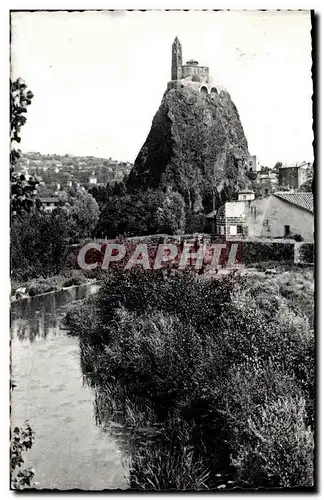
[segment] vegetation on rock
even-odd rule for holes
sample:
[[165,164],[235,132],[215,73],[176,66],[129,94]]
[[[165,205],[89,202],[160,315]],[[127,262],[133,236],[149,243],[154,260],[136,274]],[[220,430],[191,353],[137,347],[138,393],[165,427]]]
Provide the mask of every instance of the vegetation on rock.
[[189,88],[167,90],[153,120],[151,129],[130,173],[128,180],[128,188],[131,192],[145,190],[149,188],[157,189],[170,186],[183,196],[190,211],[212,210],[212,187],[217,188],[218,203],[226,201],[236,190],[248,187],[250,182],[244,172],[242,158],[248,155],[248,146],[237,110],[228,93],[224,91],[214,95],[202,95]]

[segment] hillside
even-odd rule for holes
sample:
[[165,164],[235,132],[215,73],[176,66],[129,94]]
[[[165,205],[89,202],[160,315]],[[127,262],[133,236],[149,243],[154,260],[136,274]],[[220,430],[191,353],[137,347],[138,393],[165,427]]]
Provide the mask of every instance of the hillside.
[[111,158],[103,158],[91,156],[78,156],[67,154],[63,155],[53,154],[44,154],[36,152],[31,152],[27,153],[22,153],[16,166],[18,172],[25,170],[31,175],[35,174],[40,177],[47,184],[55,182],[63,184],[68,180],[73,180],[83,183],[88,183],[89,176],[93,174],[99,184],[113,183],[117,181],[120,182],[129,172],[132,166],[129,162],[118,161]]
[[188,206],[195,211],[211,209],[212,187],[216,187],[219,194],[217,204],[230,198],[236,190],[250,186],[250,182],[245,175],[242,159],[249,154],[247,142],[237,109],[228,92],[222,91],[218,94],[206,95],[187,88],[169,90],[164,94],[161,104],[153,120],[150,132],[136,159],[128,180],[128,191],[144,190],[150,187],[154,189],[169,186],[183,194]]

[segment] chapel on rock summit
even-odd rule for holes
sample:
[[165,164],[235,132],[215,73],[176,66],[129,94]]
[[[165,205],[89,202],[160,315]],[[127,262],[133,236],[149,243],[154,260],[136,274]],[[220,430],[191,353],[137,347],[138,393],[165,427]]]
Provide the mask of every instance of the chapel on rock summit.
[[217,93],[223,89],[219,85],[215,85],[209,75],[209,66],[200,66],[196,60],[192,59],[188,60],[186,64],[182,64],[182,46],[178,38],[176,37],[172,45],[171,81],[168,82],[167,89],[190,87],[197,91],[208,94]]

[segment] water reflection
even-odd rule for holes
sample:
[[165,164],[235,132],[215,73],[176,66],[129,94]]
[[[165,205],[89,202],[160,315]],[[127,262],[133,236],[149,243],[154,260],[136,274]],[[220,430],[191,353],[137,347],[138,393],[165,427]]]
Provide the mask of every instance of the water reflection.
[[78,338],[68,336],[60,326],[67,305],[79,301],[98,290],[98,285],[87,285],[47,295],[20,300],[13,303],[11,311],[12,353],[11,375],[16,385],[11,395],[11,424],[20,426],[27,419],[35,433],[35,441],[32,448],[25,455],[25,467],[32,466],[35,470],[35,480],[39,489],[90,489],[95,490],[119,488],[124,489],[128,486],[127,471],[123,466],[124,455],[117,440],[96,425],[93,409],[94,394],[90,388],[84,385],[80,365]]
[[41,296],[31,297],[13,302],[11,308],[11,330],[21,341],[28,340],[32,342],[39,338],[46,338],[50,335],[60,335],[62,328],[62,319],[64,315],[66,306],[82,301],[88,296],[94,293],[99,289],[99,285],[95,284],[90,284],[82,286],[70,288],[59,292],[46,294]]

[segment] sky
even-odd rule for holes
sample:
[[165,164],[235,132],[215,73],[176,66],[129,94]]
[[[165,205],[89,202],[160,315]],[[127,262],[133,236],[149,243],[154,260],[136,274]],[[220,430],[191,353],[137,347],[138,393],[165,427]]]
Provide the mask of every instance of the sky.
[[149,11],[25,12],[12,13],[11,36],[11,66],[12,78],[22,77],[35,96],[28,109],[27,122],[22,129],[20,148],[24,151],[38,151],[42,153],[89,155],[133,162],[146,138],[171,76],[171,45],[176,35],[182,43],[183,63],[192,57],[208,67],[214,82],[224,86],[230,94],[239,112],[251,154],[256,154],[262,165],[273,166],[277,162],[313,161],[311,50],[310,15],[308,11]]

